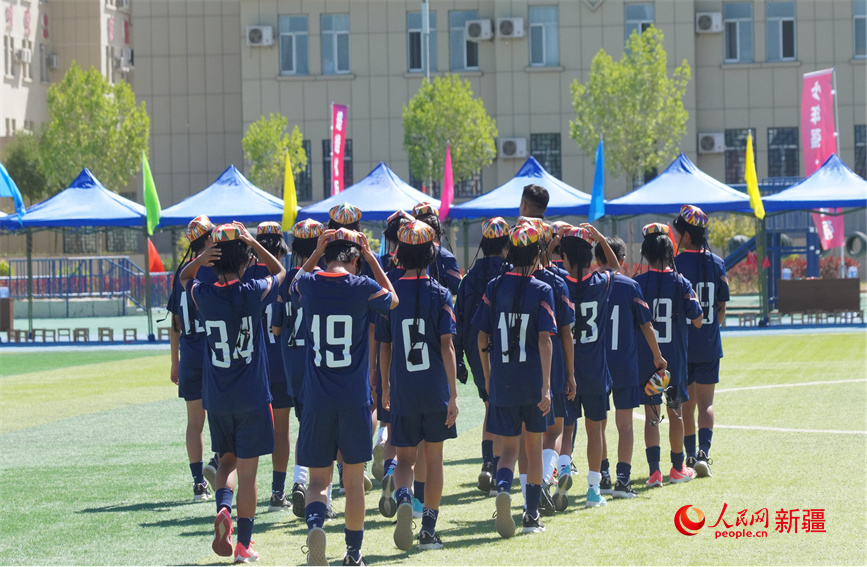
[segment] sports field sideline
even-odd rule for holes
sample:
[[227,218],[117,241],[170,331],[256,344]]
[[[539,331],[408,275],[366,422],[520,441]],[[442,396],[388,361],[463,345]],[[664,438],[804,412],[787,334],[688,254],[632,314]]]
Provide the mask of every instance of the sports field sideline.
[[[364,556],[373,564],[514,565],[551,564],[867,564],[864,528],[867,523],[867,487],[862,478],[867,456],[867,335],[861,330],[847,333],[725,334],[721,384],[717,391],[713,478],[650,490],[642,488],[647,472],[638,419],[633,475],[640,497],[630,501],[611,501],[605,509],[585,509],[578,491],[567,512],[546,520],[546,533],[501,540],[494,529],[493,502],[476,489],[483,408],[471,384],[459,388],[458,440],[446,444],[446,481],[439,530],[447,547],[440,551],[402,553],[393,546],[391,523],[377,513],[378,492],[368,495]],[[211,550],[214,501],[192,503],[183,440],[185,409],[168,377],[168,349],[0,349],[0,488],[5,503],[0,544],[3,564],[224,564]],[[259,504],[254,538],[263,564],[303,564],[306,526],[290,513],[266,513],[270,486],[270,458],[260,460]],[[707,524],[693,537],[682,536],[674,526],[674,514],[686,504],[702,510]],[[334,564],[343,556],[342,521],[325,525],[329,538],[328,558]],[[737,526],[740,511],[748,523],[766,507],[769,525]],[[580,432],[574,456],[580,477],[587,471]],[[737,537],[737,531],[767,531],[767,537]],[[610,456],[617,436],[612,423],[608,428]],[[344,500],[335,496],[335,511],[341,514]],[[516,515],[522,498],[516,496],[513,509]]]

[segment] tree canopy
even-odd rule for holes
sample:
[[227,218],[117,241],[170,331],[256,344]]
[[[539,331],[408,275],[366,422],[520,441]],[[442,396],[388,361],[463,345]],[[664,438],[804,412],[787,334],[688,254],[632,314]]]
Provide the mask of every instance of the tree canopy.
[[288,119],[281,114],[270,113],[268,117],[261,116],[259,120],[251,123],[242,141],[245,158],[251,165],[248,178],[253,184],[267,191],[277,193],[283,187],[286,151],[290,153],[290,163],[293,175],[297,175],[306,168],[307,158],[303,145],[303,137],[298,126],[294,126],[290,135],[285,132],[288,125]]
[[40,136],[36,133],[18,132],[5,149],[4,163],[10,176],[15,182],[24,199],[30,202],[38,201],[47,196],[48,188],[40,160]]

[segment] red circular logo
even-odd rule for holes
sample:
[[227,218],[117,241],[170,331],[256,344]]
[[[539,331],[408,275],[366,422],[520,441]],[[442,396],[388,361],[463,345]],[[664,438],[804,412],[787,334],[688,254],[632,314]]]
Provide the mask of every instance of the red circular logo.
[[[686,536],[695,536],[705,524],[705,518],[704,514],[701,510],[690,505],[685,505],[676,512],[674,518],[674,525],[680,533]],[[688,515],[690,508],[696,511],[698,517],[697,521],[691,520]]]

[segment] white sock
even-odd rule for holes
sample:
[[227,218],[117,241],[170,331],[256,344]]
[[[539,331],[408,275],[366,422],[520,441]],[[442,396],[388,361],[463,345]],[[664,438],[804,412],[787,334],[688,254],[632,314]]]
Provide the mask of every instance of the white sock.
[[526,509],[526,493],[527,475],[525,474],[520,474],[519,477],[523,500],[524,498],[524,506]]
[[556,451],[552,449],[544,449],[542,457],[543,469],[543,482],[547,484],[551,483],[553,479],[553,474],[556,469],[558,455]]
[[587,480],[589,487],[593,488],[599,486],[601,479],[601,473],[599,472],[590,471],[587,476]]
[[308,468],[298,465],[294,465],[294,470],[293,483],[307,484]]
[[560,474],[571,474],[571,457],[565,454],[559,456],[559,468]]
[[332,483],[329,483],[326,492],[326,507],[329,508],[331,507],[332,499]]
[[375,444],[386,444],[388,437],[388,432],[386,426],[380,426],[377,432]]

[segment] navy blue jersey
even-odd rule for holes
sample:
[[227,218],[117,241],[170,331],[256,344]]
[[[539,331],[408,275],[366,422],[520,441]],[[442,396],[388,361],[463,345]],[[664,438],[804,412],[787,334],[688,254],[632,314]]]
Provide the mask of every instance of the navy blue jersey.
[[578,394],[583,396],[606,395],[610,389],[612,384],[607,364],[605,335],[608,331],[608,298],[610,291],[611,278],[609,274],[592,271],[583,277],[581,281],[571,277],[567,278],[567,285],[575,311],[575,321],[573,328],[574,361],[576,385]]
[[[687,369],[688,327],[692,325],[690,321],[702,315],[702,310],[689,281],[685,278],[669,269],[662,271],[652,269],[643,274],[636,275],[634,279],[638,284],[650,308],[657,340],[662,356],[666,359],[671,377],[672,383],[687,383]],[[655,371],[652,353],[645,341],[639,341],[639,376],[642,381]]]
[[724,261],[718,256],[706,251],[683,250],[675,259],[677,270],[691,282],[703,310],[703,326],[698,329],[690,325],[689,330],[688,363],[715,361],[723,356],[718,315],[720,302],[726,302],[730,300],[729,288]]
[[562,261],[555,261],[547,268],[554,273],[559,276],[565,281],[569,276],[569,272],[564,269]]
[[566,392],[566,374],[564,354],[559,332],[562,327],[571,327],[575,320],[575,311],[569,297],[569,293],[564,279],[546,268],[535,271],[534,277],[546,283],[552,287],[554,302],[555,323],[558,330],[558,334],[552,337],[552,348],[551,389],[552,394],[561,394]]
[[224,284],[210,284],[195,280],[188,282],[188,292],[198,307],[205,329],[209,354],[205,358],[202,393],[203,407],[214,415],[238,414],[252,411],[271,402],[271,397],[267,375],[267,361],[264,348],[261,322],[264,306],[273,301],[277,296],[278,286],[275,276],[242,283],[237,280]]
[[395,309],[377,318],[375,337],[379,341],[393,345],[390,373],[390,395],[392,415],[402,416],[447,410],[450,391],[441,349],[441,336],[455,334],[455,317],[453,312],[451,295],[448,290],[433,282],[429,276],[404,276],[393,283],[396,293],[402,300]]
[[478,348],[477,344],[478,330],[472,326],[472,321],[488,285],[493,278],[499,275],[505,260],[500,256],[491,256],[478,259],[462,280],[455,300],[456,329],[455,344],[457,351],[465,353],[468,360],[472,357],[478,357]]
[[447,287],[452,294],[457,294],[461,280],[461,276],[456,258],[450,251],[435,243],[437,253],[436,258],[437,275],[440,282]]
[[609,299],[609,331],[606,335],[606,350],[608,367],[612,378],[613,388],[617,389],[640,386],[637,345],[641,342],[646,342],[640,327],[651,320],[651,313],[638,284],[634,280],[617,273],[613,277]]
[[281,334],[276,338],[281,348],[281,358],[287,385],[287,393],[294,398],[299,399],[301,393],[306,364],[306,353],[308,341],[306,329],[303,325],[303,314],[297,298],[293,298],[289,291],[290,286],[300,268],[296,267],[287,272],[283,283],[280,287],[278,296],[274,304],[274,316],[272,324],[281,328]]
[[[188,369],[201,369],[204,361],[204,353],[206,344],[205,331],[200,319],[196,305],[190,299],[186,291],[182,288],[179,277],[175,277],[173,282],[174,288],[167,305],[167,310],[178,317],[180,321],[179,356],[181,363]],[[197,273],[197,279],[206,283],[214,283],[218,280],[215,273],[210,267],[202,266]],[[177,273],[179,274],[189,262],[186,262]]]
[[[264,307],[262,322],[266,354],[268,361],[268,371],[270,382],[278,384],[285,384],[287,380],[283,365],[281,347],[279,343],[279,338],[274,336],[270,328],[275,325],[276,312],[283,306],[277,303],[276,299]],[[263,279],[271,273],[265,264],[258,263],[244,270],[242,281],[250,281],[254,279]]]
[[292,294],[296,295],[303,313],[303,324],[307,331],[308,342],[304,380],[300,398],[303,405],[314,410],[330,410],[366,406],[370,401],[369,378],[369,329],[375,311],[383,315],[389,311],[392,298],[390,293],[369,277],[319,271],[314,273],[299,273],[290,287]]
[[[542,386],[542,363],[538,345],[540,332],[556,333],[555,315],[552,308],[554,300],[551,286],[533,277],[510,272],[490,282],[472,322],[473,326],[489,335],[492,343],[492,349],[490,353],[491,367],[489,400],[492,405],[503,407],[514,407],[541,402]],[[514,307],[514,299],[520,287],[524,287],[523,295],[518,300],[518,311]],[[517,343],[509,354],[509,344],[512,337],[517,337]]]

